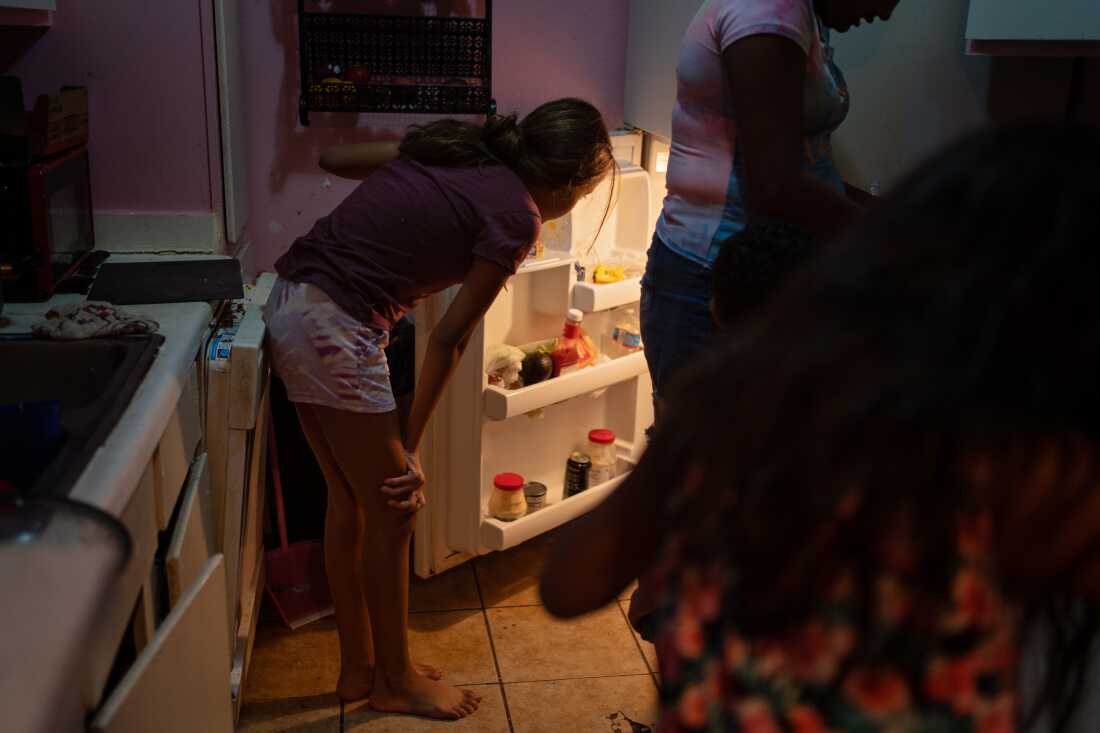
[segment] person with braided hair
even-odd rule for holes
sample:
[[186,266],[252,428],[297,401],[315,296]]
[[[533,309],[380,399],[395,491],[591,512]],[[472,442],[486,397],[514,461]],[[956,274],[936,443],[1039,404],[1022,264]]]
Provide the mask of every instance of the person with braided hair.
[[[279,277],[265,313],[274,363],[326,479],[328,497],[324,548],[340,641],[341,669],[336,693],[344,700],[365,699],[374,710],[455,719],[474,713],[480,701],[476,693],[439,683],[440,672],[410,662],[407,639],[409,543],[417,511],[426,504],[425,480],[418,453],[427,423],[477,324],[538,239],[541,223],[563,216],[616,168],[605,122],[595,107],[579,99],[563,99],[543,104],[521,120],[514,115],[489,117],[483,125],[445,119],[412,127],[401,142],[346,145],[324,151],[320,166],[335,175],[365,179],[337,208],[296,241],[274,265]],[[459,283],[461,287],[431,336],[405,429],[400,424],[384,350],[392,327],[423,298]]]

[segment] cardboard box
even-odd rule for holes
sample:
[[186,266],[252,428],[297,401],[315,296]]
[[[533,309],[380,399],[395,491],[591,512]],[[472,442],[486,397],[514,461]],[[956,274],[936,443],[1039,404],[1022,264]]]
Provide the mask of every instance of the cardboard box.
[[28,115],[27,124],[32,143],[33,154],[37,157],[46,157],[86,143],[89,135],[89,120],[88,93],[86,87],[71,86],[62,88],[59,93],[39,96],[32,111]]

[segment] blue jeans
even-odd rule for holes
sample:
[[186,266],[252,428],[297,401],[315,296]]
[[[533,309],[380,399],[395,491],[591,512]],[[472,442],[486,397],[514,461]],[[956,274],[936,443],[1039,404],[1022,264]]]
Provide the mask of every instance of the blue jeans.
[[680,367],[690,362],[696,354],[715,343],[718,331],[710,312],[711,284],[711,270],[672,251],[656,235],[649,251],[647,266],[642,282],[640,321],[645,354],[653,385],[655,402],[659,405],[659,400]]
[[[713,278],[709,269],[672,251],[656,235],[649,251],[647,266],[642,282],[640,318],[644,350],[654,389],[655,414],[659,420],[662,410],[662,394],[669,386],[679,369],[716,342],[718,330],[709,310]],[[649,642],[655,641],[655,611],[658,605],[655,584],[647,572],[642,572],[636,592],[631,599],[628,616],[633,627]]]

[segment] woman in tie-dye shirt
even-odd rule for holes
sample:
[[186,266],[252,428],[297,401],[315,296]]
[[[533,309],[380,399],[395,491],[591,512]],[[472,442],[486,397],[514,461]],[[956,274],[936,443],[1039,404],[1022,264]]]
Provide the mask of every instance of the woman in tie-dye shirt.
[[[643,284],[641,328],[659,419],[662,397],[678,367],[712,344],[716,331],[709,309],[711,269],[721,242],[744,230],[749,219],[779,221],[799,227],[820,241],[830,239],[858,217],[859,207],[848,199],[831,157],[830,135],[844,121],[849,105],[847,85],[832,58],[828,29],[844,31],[862,21],[889,17],[899,0],[705,0],[684,36],[677,71],[677,98],[672,114],[672,138],[667,180],[668,192],[657,227]],[[630,613],[644,635],[648,635],[642,619],[649,609],[645,583]]]
[[706,0],[689,26],[682,43],[677,69],[677,97],[672,113],[672,136],[667,179],[668,191],[657,226],[643,290],[642,325],[647,358],[658,395],[676,366],[712,339],[714,328],[708,313],[709,272],[721,242],[744,229],[749,219],[779,220],[802,228],[818,239],[830,239],[858,217],[859,207],[848,199],[831,157],[830,136],[848,115],[848,88],[832,57],[828,29],[844,31],[863,20],[889,17],[898,0]]

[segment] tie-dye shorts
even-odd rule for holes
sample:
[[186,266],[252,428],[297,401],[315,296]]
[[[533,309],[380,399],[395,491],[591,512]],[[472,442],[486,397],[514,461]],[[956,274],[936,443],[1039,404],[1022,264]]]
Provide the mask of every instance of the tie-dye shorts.
[[320,289],[312,285],[279,279],[273,289],[264,313],[274,370],[284,382],[290,401],[326,406],[359,413],[385,413],[396,409],[385,351],[389,336],[386,331],[364,325],[341,309]]

